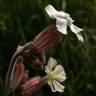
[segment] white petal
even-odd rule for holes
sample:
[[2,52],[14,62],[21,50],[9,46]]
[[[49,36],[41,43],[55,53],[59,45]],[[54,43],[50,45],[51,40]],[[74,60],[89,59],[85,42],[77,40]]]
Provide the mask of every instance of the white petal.
[[57,17],[63,19],[67,17],[67,16],[71,16],[70,15],[62,11],[57,11],[58,13],[57,12]]
[[64,70],[63,66],[59,65],[57,65],[54,70],[53,73],[56,74],[61,74],[63,72],[64,74]]
[[45,72],[48,73],[49,73],[50,70],[49,70],[47,66],[45,66]]
[[59,18],[56,18],[56,26],[58,31],[64,34],[67,34],[67,20]]
[[71,31],[75,33],[76,34],[83,30],[84,29],[81,29],[73,24],[71,22],[70,27]]
[[55,79],[60,82],[62,82],[66,80],[66,75],[61,75],[57,74],[59,75],[55,76]]
[[59,77],[58,75],[59,79],[57,79],[57,81],[62,82],[65,80],[66,80],[66,76],[63,76]]
[[54,82],[48,81],[48,84],[51,88],[52,92],[56,92],[56,91],[53,86],[52,83]]
[[49,4],[45,9],[48,14],[51,18],[56,18],[58,13],[56,9],[51,5]]
[[61,65],[57,65],[54,70],[53,72],[55,79],[61,82],[64,82],[62,81],[66,80],[66,74],[63,67]]
[[49,68],[46,70],[51,70],[52,72],[52,69],[57,65],[57,61],[53,58],[51,56],[50,59],[49,58],[48,63],[46,67]]
[[77,35],[76,33],[77,38],[82,42],[84,42],[83,36],[80,36],[82,35],[78,33]]
[[56,91],[61,92],[63,92],[65,87],[55,80],[53,81],[53,85]]
[[49,4],[45,9],[48,14],[51,18],[55,19],[56,17],[63,18],[66,16],[68,16],[70,15],[62,11],[57,11],[53,6]]

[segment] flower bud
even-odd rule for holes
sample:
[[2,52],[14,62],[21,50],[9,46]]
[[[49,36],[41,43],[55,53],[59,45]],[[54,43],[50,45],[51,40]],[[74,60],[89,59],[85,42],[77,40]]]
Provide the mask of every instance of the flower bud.
[[43,69],[43,65],[45,64],[44,60],[45,61],[43,56],[42,56],[44,52],[48,50],[50,48],[54,47],[55,43],[56,45],[57,43],[60,39],[61,35],[57,30],[56,26],[50,26],[46,28],[35,37],[33,41],[30,42],[25,44],[25,45],[21,47],[20,46],[16,49],[19,50],[20,50],[23,56],[25,64],[26,63],[30,61],[32,64],[32,66],[34,69],[41,70]]
[[44,85],[46,80],[43,78],[39,76],[35,76],[37,77],[34,77],[31,79],[25,82],[26,83],[22,85],[22,92],[21,93],[22,95],[31,94],[37,91]]

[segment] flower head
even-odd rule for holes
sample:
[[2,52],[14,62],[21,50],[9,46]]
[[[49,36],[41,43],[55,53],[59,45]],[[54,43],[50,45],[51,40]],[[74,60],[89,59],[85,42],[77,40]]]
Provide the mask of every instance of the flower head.
[[65,87],[62,85],[60,83],[66,80],[66,75],[64,69],[61,65],[57,65],[57,61],[53,58],[51,57],[48,62],[48,64],[45,68],[45,72],[47,73],[47,80],[48,84],[51,88],[53,92],[59,91],[57,92],[63,92]]
[[49,4],[45,9],[48,14],[50,17],[50,18],[55,19],[56,19],[56,26],[58,31],[64,34],[67,34],[67,26],[69,26],[72,32],[74,32],[79,40],[82,41],[83,41],[83,37],[78,33],[84,29],[81,29],[73,24],[74,20],[71,18],[69,14],[62,11],[57,11],[53,6]]

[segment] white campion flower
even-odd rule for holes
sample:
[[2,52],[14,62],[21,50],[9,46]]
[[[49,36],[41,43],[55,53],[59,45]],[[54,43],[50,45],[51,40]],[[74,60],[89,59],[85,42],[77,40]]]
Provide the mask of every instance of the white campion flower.
[[48,62],[47,66],[45,67],[45,71],[47,74],[47,80],[48,84],[51,88],[52,92],[57,92],[55,91],[59,92],[63,92],[65,87],[62,85],[60,83],[66,80],[66,76],[63,66],[59,65],[57,65],[57,61],[53,58],[51,57]]
[[72,32],[74,32],[79,40],[83,42],[83,40],[84,42],[83,37],[78,33],[84,29],[81,29],[73,24],[74,20],[71,18],[69,14],[62,11],[57,11],[53,6],[49,4],[45,9],[48,14],[52,19],[56,19],[56,26],[58,31],[64,34],[67,34],[67,26],[69,26]]

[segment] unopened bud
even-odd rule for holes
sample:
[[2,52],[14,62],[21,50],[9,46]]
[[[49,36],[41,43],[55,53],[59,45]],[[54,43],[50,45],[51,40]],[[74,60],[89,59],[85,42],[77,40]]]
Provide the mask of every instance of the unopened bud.
[[46,80],[43,78],[39,76],[35,76],[37,77],[34,77],[26,82],[25,83],[22,87],[22,93],[20,94],[24,95],[27,94],[31,94],[37,91],[44,85]]

